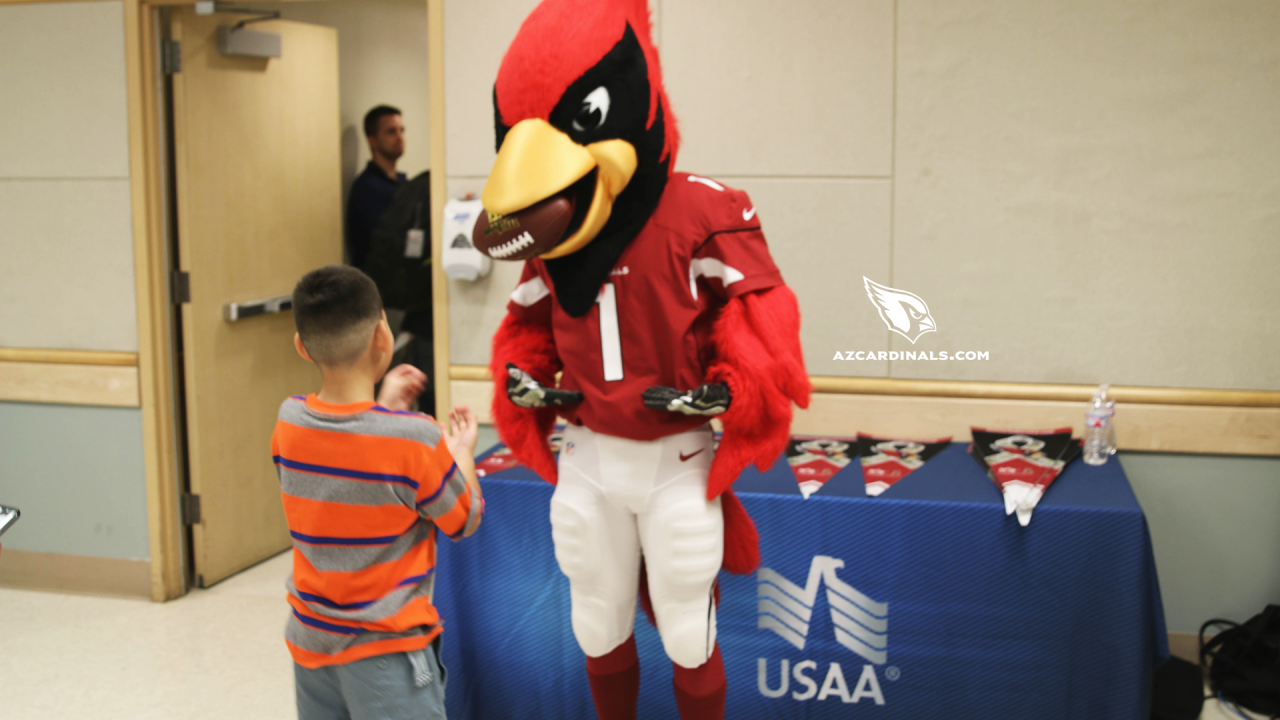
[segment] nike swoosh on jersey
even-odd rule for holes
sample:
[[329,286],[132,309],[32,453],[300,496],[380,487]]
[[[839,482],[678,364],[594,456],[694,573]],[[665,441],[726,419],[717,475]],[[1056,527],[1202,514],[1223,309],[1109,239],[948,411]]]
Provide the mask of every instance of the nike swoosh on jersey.
[[742,216],[744,221],[750,221],[754,217],[756,213],[756,209],[754,207],[742,211]]
[[682,452],[678,454],[681,462],[685,462],[697,455],[705,450],[705,448],[702,448],[687,455]]

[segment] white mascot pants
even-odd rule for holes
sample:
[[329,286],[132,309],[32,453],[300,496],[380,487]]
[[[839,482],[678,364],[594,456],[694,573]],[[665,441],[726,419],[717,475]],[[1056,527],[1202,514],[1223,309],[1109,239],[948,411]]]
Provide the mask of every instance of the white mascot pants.
[[550,508],[556,559],[570,582],[573,632],[586,655],[599,658],[619,646],[632,634],[638,596],[639,569],[643,553],[656,622],[668,657],[681,667],[694,668],[706,663],[715,647],[716,629],[713,586],[723,558],[723,519],[720,499],[706,500],[707,479],[714,450],[712,430],[707,426],[653,441],[637,441],[601,434],[571,424],[565,430],[559,460],[559,478]]

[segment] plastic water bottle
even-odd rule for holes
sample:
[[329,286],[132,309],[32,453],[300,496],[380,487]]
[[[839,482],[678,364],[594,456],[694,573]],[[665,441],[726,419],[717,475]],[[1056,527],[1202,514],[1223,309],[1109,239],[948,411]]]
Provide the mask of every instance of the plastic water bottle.
[[1095,391],[1091,405],[1086,414],[1084,435],[1083,458],[1086,463],[1097,466],[1105,464],[1109,456],[1116,452],[1116,438],[1113,420],[1114,414],[1114,401],[1108,398],[1109,385],[1103,384]]

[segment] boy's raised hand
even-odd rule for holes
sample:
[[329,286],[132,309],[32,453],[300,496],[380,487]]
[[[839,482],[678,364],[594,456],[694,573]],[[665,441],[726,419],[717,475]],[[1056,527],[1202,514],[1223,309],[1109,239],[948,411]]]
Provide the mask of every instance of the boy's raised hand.
[[478,527],[483,513],[484,501],[475,466],[475,451],[478,435],[478,419],[467,406],[455,406],[449,414],[446,422],[442,423],[445,443],[460,473],[466,479],[473,509],[478,502],[480,513],[473,512],[463,534],[464,538],[472,535]]
[[[377,399],[378,404],[392,410],[409,410],[414,402],[426,387],[428,379],[424,372],[413,366],[406,363],[397,366],[386,373],[382,381],[382,386]],[[435,408],[421,409],[425,412],[431,412]]]
[[463,453],[468,457],[473,457],[478,437],[478,419],[467,406],[455,406],[449,415],[448,422],[445,428],[445,438],[452,454],[456,457]]

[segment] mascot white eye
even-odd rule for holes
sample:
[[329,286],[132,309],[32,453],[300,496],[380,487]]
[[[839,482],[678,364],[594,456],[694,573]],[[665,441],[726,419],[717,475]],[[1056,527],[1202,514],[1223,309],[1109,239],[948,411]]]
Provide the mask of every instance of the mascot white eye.
[[610,104],[610,96],[605,86],[600,86],[588,94],[583,100],[581,108],[572,123],[573,129],[579,132],[583,132],[593,130],[603,125],[606,119]]

